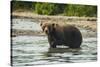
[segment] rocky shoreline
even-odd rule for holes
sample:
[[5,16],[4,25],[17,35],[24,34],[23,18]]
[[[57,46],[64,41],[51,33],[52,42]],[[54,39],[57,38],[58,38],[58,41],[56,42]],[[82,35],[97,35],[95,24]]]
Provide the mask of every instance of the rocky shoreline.
[[[52,16],[40,15],[34,14],[31,12],[12,12],[11,16],[13,17],[11,18],[29,18],[34,19],[39,22],[43,21],[44,22],[49,22],[47,21],[52,22],[54,22],[62,24],[65,23],[77,26],[78,27],[87,29],[92,31],[97,32],[97,18],[95,17],[72,17],[62,16],[58,16],[54,15],[56,16]],[[31,31],[19,30],[14,30],[13,28],[12,35],[12,36],[17,35],[28,35],[26,34],[31,35],[35,35],[40,34],[39,30],[38,32]]]
[[30,18],[40,20],[55,20],[53,21],[61,19],[63,22],[64,20],[67,21],[65,20],[70,21],[78,21],[76,20],[81,21],[97,21],[97,18],[95,17],[79,17],[69,16],[71,17],[67,16],[55,15],[46,16],[48,15],[41,15],[35,14],[31,12],[12,12],[11,15],[13,17],[28,18]]

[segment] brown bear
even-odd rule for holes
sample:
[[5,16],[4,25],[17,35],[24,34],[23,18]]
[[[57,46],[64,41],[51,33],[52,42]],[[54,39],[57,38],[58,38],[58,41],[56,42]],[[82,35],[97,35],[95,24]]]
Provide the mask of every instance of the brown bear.
[[58,23],[52,23],[42,22],[40,25],[42,29],[47,35],[48,37],[48,41],[50,45],[50,47],[55,48],[56,48],[57,45],[64,45],[69,47],[70,48],[80,48],[80,46],[82,42],[82,36],[80,31],[78,30],[80,29],[78,29],[74,26],[66,24],[67,25],[56,24]]

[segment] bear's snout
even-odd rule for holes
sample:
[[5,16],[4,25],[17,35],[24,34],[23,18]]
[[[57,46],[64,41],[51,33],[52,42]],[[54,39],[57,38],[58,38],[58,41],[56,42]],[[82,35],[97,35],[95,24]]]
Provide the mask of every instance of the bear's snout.
[[48,33],[48,29],[47,26],[44,30],[44,31],[47,35],[49,32]]
[[45,32],[46,33],[48,33],[47,29]]

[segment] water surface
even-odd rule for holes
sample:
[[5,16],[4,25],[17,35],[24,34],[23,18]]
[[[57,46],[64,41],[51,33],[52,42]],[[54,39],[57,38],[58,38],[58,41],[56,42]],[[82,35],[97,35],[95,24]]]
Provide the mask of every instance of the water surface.
[[[93,32],[93,31],[81,28],[78,28],[81,30],[83,38],[83,42],[81,46],[81,49],[72,49],[68,48],[65,46],[59,46],[56,48],[49,48],[49,44],[46,36],[37,36],[39,35],[35,36],[36,35],[31,36],[27,35],[21,36],[12,37],[12,65],[15,66],[26,66],[39,65],[50,64],[67,63],[74,63],[78,62],[76,63],[85,62],[92,62],[97,61],[97,37],[96,32]],[[37,31],[41,31],[41,29],[39,25],[40,24],[35,21],[33,21],[29,19],[19,19],[14,18],[12,23],[13,23],[12,29],[13,27],[13,29],[30,30]]]

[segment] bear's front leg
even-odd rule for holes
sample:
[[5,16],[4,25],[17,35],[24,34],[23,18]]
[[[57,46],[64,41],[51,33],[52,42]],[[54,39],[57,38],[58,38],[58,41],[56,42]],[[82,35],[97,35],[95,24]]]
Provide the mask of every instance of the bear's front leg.
[[51,42],[50,44],[50,48],[56,48],[56,43],[55,42]]
[[48,36],[48,41],[51,49],[52,48],[56,48],[57,43],[56,45],[56,39],[52,36]]
[[48,41],[50,46],[50,48],[56,48],[56,41],[53,37],[49,36],[51,37],[48,37]]

